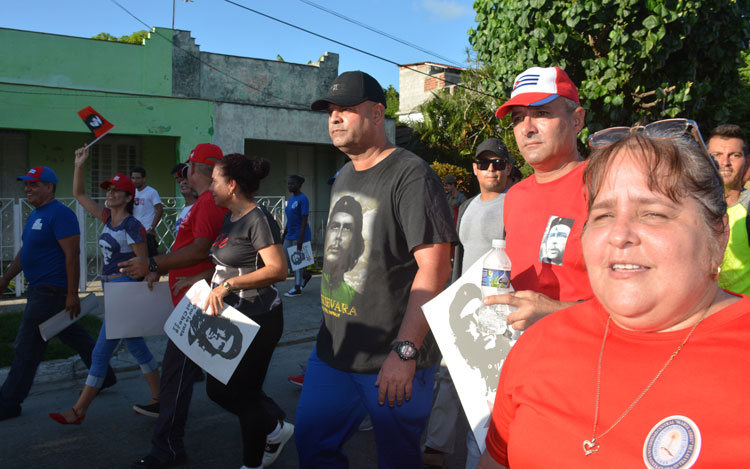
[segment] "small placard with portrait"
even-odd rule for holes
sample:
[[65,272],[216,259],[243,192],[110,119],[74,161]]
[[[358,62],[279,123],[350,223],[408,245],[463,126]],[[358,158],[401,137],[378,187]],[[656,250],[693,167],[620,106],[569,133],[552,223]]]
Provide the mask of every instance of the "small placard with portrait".
[[164,325],[165,333],[185,355],[212,376],[224,384],[227,384],[258,331],[260,326],[252,320],[227,304],[221,314],[215,316],[202,310],[211,289],[205,280],[201,280],[192,286],[174,309]]

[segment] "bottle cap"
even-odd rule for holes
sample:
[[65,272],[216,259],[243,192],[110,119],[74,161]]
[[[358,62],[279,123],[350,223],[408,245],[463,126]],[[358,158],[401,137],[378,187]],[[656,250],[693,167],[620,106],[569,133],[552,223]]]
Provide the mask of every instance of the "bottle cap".
[[505,240],[495,239],[493,239],[492,242],[492,248],[505,248],[506,244]]

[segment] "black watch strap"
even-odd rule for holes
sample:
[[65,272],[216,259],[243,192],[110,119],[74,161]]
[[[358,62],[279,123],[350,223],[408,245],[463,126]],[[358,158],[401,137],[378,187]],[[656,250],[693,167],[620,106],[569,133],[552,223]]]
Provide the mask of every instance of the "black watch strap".
[[405,361],[412,360],[416,360],[419,351],[414,343],[410,341],[398,341],[393,344],[392,350],[396,352],[401,360]]
[[159,273],[158,272],[158,266],[155,261],[153,257],[149,257],[149,272]]

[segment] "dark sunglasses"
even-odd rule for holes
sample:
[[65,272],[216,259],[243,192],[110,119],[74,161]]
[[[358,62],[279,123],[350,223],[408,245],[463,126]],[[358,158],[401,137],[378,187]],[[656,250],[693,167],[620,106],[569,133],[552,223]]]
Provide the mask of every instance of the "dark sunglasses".
[[475,159],[475,163],[480,170],[487,170],[491,163],[494,171],[501,171],[505,169],[507,165],[506,161],[502,159]]
[[611,145],[633,133],[642,132],[654,139],[660,139],[681,138],[687,136],[697,143],[702,149],[702,153],[710,163],[719,181],[722,181],[717,164],[714,159],[709,153],[700,132],[697,123],[693,120],[681,118],[675,118],[656,121],[644,126],[624,127],[614,127],[598,131],[591,135],[589,139],[589,145],[592,149],[604,147]]

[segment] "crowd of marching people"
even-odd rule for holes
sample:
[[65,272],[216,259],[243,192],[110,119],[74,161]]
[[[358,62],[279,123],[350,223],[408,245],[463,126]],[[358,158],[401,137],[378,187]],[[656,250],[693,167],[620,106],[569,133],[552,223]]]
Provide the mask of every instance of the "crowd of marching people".
[[[371,421],[380,468],[443,468],[459,437],[466,439],[466,468],[541,467],[742,467],[750,465],[750,424],[742,411],[750,385],[750,299],[750,197],[743,187],[749,173],[747,140],[740,127],[726,123],[712,130],[706,143],[695,121],[679,118],[601,130],[589,137],[590,156],[579,153],[578,135],[586,122],[577,87],[561,68],[532,67],[517,76],[508,100],[495,112],[498,119],[510,114],[517,148],[534,173],[521,181],[517,162],[500,139],[490,138],[477,146],[472,167],[480,193],[470,198],[460,192],[454,175],[441,180],[423,159],[387,140],[384,88],[367,73],[343,72],[311,109],[327,113],[330,141],[351,160],[334,177],[323,247],[320,329],[303,377],[293,377],[303,388],[292,420],[262,388],[284,325],[282,297],[300,296],[310,274],[297,269],[292,290],[280,293],[274,284],[286,278],[293,251],[311,239],[303,176],[288,176],[287,225],[282,229],[254,197],[270,168],[267,160],[223,152],[216,144],[200,143],[172,173],[190,207],[181,214],[172,251],[158,254],[153,233],[163,213],[158,194],[146,185],[143,168],[98,182],[107,193],[105,207],[86,195],[83,172],[89,149],[76,150],[72,193],[85,210],[105,224],[99,240],[104,260],[101,282],[156,282],[166,274],[175,307],[195,281],[208,280],[212,290],[201,307],[215,316],[228,304],[261,326],[228,383],[205,376],[207,396],[239,420],[242,469],[268,467],[294,438],[300,468],[344,468],[350,465],[343,447],[367,417]],[[34,209],[26,222],[21,250],[0,280],[0,292],[22,270],[29,283],[26,307],[16,341],[14,362],[0,393],[0,421],[19,416],[46,345],[36,328],[60,309],[78,315],[78,223],[73,212],[55,199],[57,176],[49,167],[35,167],[19,178]],[[463,411],[451,374],[421,308],[486,254],[496,240],[505,240],[513,291],[483,298],[484,306],[508,305],[507,325],[523,333],[508,354],[485,366],[495,397],[484,438],[456,433]],[[142,338],[128,338],[127,347],[139,363],[152,397],[135,410],[156,418],[149,451],[131,467],[162,468],[182,465],[189,455],[183,440],[194,384],[204,372],[169,340],[160,368]],[[90,371],[74,406],[49,416],[62,425],[80,425],[99,391],[116,383],[109,361],[120,339],[107,339],[104,324],[96,342],[76,323],[58,335],[78,352]]]

